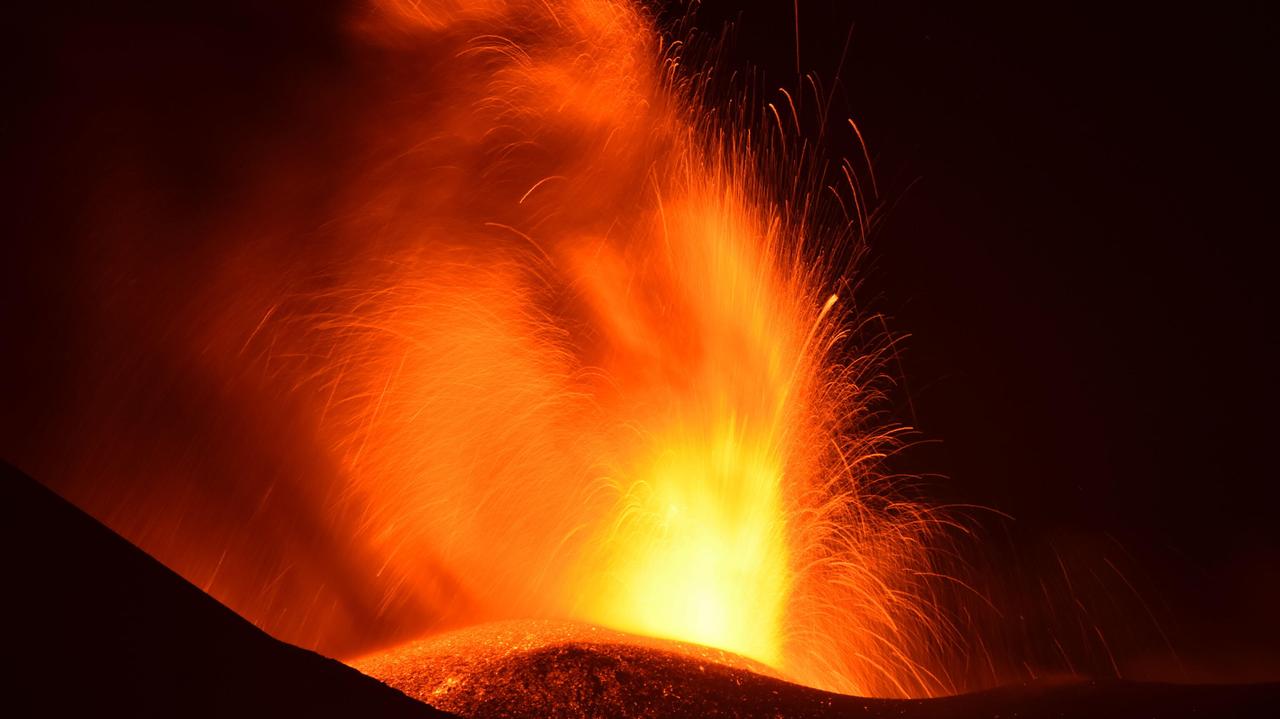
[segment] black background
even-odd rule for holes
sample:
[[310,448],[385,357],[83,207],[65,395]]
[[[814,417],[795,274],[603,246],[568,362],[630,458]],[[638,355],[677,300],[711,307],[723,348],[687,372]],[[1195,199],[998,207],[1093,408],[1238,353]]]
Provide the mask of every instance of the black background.
[[[708,0],[696,9],[700,28],[736,22],[725,65],[759,67],[761,88],[797,87],[795,32],[800,34],[800,68],[837,84],[832,127],[853,115],[871,147],[887,212],[874,235],[865,296],[908,339],[898,359],[905,382],[899,409],[928,440],[900,460],[913,472],[940,475],[930,485],[938,500],[988,506],[1014,517],[992,523],[991,555],[1012,557],[1024,545],[1084,552],[1098,536],[1130,558],[1135,582],[1181,653],[1208,678],[1280,678],[1280,532],[1276,528],[1276,393],[1271,246],[1278,235],[1270,206],[1274,185],[1274,21],[1262,3],[1194,9],[1038,4],[996,8],[964,3],[801,2],[774,0],[747,4]],[[52,192],[63,170],[43,165],[37,139],[50,144],[77,120],[57,113],[78,103],[47,81],[57,74],[40,63],[45,42],[76,31],[80,10],[64,3],[49,11],[27,6],[12,21],[6,63],[6,242],[19,249],[8,264],[6,323],[16,334],[39,332],[40,312],[58,313],[56,294],[27,280],[30,268],[57,262],[39,238],[63,227]],[[301,3],[244,33],[245,56],[229,60],[241,72],[258,58],[283,56],[328,22]],[[169,23],[216,24],[220,33],[235,33],[240,17],[220,4],[157,9]],[[54,373],[58,357],[9,356],[8,373]],[[854,157],[858,150],[847,133],[830,132],[824,153]],[[130,3],[120,22],[136,26],[152,12],[147,3]],[[31,382],[11,377],[15,393]],[[200,69],[216,76],[221,63]]]

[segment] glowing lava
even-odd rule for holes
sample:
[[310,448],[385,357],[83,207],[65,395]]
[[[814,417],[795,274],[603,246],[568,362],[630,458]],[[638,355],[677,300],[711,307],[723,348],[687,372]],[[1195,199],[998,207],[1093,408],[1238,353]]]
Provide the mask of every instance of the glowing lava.
[[[878,383],[876,350],[850,346],[831,288],[845,269],[824,258],[847,255],[865,218],[848,218],[823,240],[805,186],[780,202],[771,174],[787,165],[752,148],[744,128],[705,108],[699,86],[641,8],[611,0],[574,0],[560,3],[484,3],[459,7],[384,2],[384,13],[361,26],[378,41],[448,49],[444,76],[462,78],[443,103],[406,116],[393,147],[414,149],[395,157],[374,183],[413,203],[379,211],[379,231],[410,238],[391,271],[348,286],[349,301],[320,332],[303,317],[304,342],[326,349],[319,367],[334,445],[345,446],[344,469],[369,516],[361,533],[407,586],[423,582],[422,556],[435,556],[479,603],[475,618],[563,616],[640,634],[711,645],[757,659],[811,684],[866,693],[918,694],[940,684],[916,659],[934,624],[918,590],[928,567],[929,513],[880,497],[875,466],[894,437],[873,419]],[[358,216],[357,236],[369,234],[368,216]],[[849,174],[854,207],[866,206]]]
[[[846,291],[867,218],[858,180],[869,168],[847,164],[827,174],[796,146],[790,99],[715,112],[706,100],[715,67],[688,67],[650,12],[626,0],[385,0],[354,5],[332,53],[346,66],[289,92],[300,108],[226,162],[237,191],[204,222],[154,212],[131,227],[114,208],[152,207],[168,175],[142,168],[104,195],[99,267],[163,282],[117,282],[110,272],[84,293],[100,299],[104,338],[95,350],[96,383],[75,426],[112,427],[109,444],[83,453],[70,475],[109,479],[70,486],[69,496],[237,611],[285,640],[350,657],[457,625],[516,618],[567,619],[733,651],[813,686],[872,695],[924,695],[950,688],[931,661],[947,634],[929,594],[939,522],[932,513],[892,493],[879,465],[901,431],[881,418],[883,336],[861,324]],[[179,261],[134,238],[197,237]]]

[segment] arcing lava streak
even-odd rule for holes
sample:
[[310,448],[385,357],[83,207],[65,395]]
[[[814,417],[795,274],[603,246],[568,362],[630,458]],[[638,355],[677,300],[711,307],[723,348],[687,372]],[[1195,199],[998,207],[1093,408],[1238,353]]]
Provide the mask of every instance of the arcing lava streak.
[[[90,415],[124,439],[78,460],[98,473],[157,475],[125,495],[71,488],[71,497],[249,618],[282,637],[334,653],[371,648],[351,636],[401,641],[429,629],[488,619],[555,616],[728,649],[814,686],[878,696],[928,695],[952,688],[932,658],[951,636],[930,595],[939,516],[890,492],[878,466],[900,431],[880,420],[883,339],[859,328],[844,289],[865,214],[853,171],[844,168],[846,217],[821,210],[825,183],[811,160],[786,158],[793,107],[712,111],[704,97],[710,71],[682,66],[679,43],[666,43],[651,12],[624,0],[388,0],[355,8],[348,19],[335,91],[314,81],[297,89],[301,126],[329,127],[321,142],[283,130],[265,134],[232,210],[199,227],[147,218],[152,227],[205,236],[193,271],[171,272],[153,288],[103,286],[100,303],[120,337],[137,327],[128,371],[113,369],[85,406],[113,408],[142,395],[168,403],[152,364],[161,353],[208,380],[201,402],[224,410],[185,412],[193,425],[251,426],[279,470],[219,457],[211,436],[178,452],[148,451],[108,409]],[[128,274],[137,230],[121,220],[101,269]],[[195,478],[200,455],[218,461],[226,507],[212,504]],[[117,219],[158,195],[129,189],[125,176],[108,216]],[[314,143],[341,159],[323,163],[310,155]],[[248,440],[225,441],[248,458]],[[309,105],[311,95],[344,98]]]

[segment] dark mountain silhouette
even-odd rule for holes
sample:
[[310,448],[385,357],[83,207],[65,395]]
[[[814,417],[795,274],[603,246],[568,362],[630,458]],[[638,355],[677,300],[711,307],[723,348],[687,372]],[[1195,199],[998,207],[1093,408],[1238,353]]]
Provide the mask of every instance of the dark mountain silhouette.
[[0,557],[5,575],[3,602],[6,688],[0,713],[9,716],[60,716],[77,714],[109,716],[296,716],[319,717],[358,716],[424,719],[448,716],[333,660],[272,638],[80,510],[9,465],[0,463]]

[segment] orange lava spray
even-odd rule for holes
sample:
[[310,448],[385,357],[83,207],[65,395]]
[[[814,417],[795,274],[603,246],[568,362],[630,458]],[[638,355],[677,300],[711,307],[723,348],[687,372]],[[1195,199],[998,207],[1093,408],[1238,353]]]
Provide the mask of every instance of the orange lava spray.
[[865,159],[829,171],[799,147],[795,104],[708,100],[716,67],[686,64],[682,28],[660,28],[654,14],[630,0],[384,0],[355,4],[324,58],[327,65],[274,100],[288,109],[240,139],[232,156],[204,158],[234,190],[207,211],[168,201],[167,166],[147,166],[156,137],[139,137],[137,152],[113,134],[122,168],[96,188],[92,269],[84,291],[98,316],[92,370],[70,426],[103,428],[73,459],[54,458],[66,494],[229,606],[281,638],[345,658],[460,624],[514,618],[570,619],[737,652],[812,686],[875,696],[922,696],[956,688],[935,658],[955,636],[934,593],[947,519],[897,492],[883,464],[907,431],[883,417],[890,339],[854,305],[852,269],[869,222]]
[[[711,645],[750,657],[816,686],[880,695],[927,695],[944,685],[919,656],[938,626],[918,587],[938,521],[925,509],[885,499],[875,474],[897,431],[877,426],[879,350],[848,357],[848,317],[832,289],[842,244],[860,242],[861,213],[823,239],[804,185],[779,195],[773,172],[788,166],[752,144],[748,120],[706,110],[699,81],[641,8],[611,0],[576,0],[558,3],[381,4],[357,25],[366,38],[390,48],[401,63],[418,45],[448,56],[424,82],[448,99],[405,107],[383,131],[389,157],[361,187],[386,193],[351,215],[352,238],[390,237],[392,246],[364,276],[347,265],[343,291],[327,297],[324,317],[288,311],[310,355],[324,354],[310,372],[326,397],[324,428],[341,454],[350,497],[366,512],[359,532],[405,587],[422,581],[423,555],[454,569],[483,617],[564,616],[641,634]],[[413,87],[412,67],[401,66],[398,87]],[[855,207],[866,207],[850,174]]]

